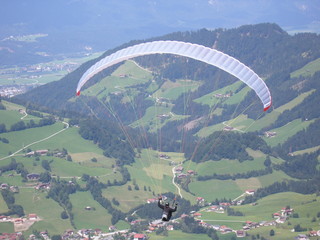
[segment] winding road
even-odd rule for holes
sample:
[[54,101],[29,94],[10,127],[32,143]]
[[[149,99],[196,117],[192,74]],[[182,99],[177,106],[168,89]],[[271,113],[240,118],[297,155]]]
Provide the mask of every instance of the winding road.
[[29,147],[33,145],[47,140],[55,136],[68,129],[69,127],[69,123],[65,122],[61,122],[67,126],[61,130],[57,131],[59,132],[54,133],[49,136],[39,140],[31,143],[18,150],[10,155],[2,158],[0,158],[0,161],[3,160],[7,159],[16,155],[20,152]]

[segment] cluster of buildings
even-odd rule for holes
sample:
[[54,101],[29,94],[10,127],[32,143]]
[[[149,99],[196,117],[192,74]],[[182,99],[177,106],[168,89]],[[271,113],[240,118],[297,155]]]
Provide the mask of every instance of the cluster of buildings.
[[281,211],[279,211],[275,213],[273,213],[273,217],[277,220],[274,220],[278,223],[285,223],[285,222],[287,219],[294,211],[292,208],[282,208]]
[[22,235],[22,233],[20,232],[16,233],[4,233],[0,234],[0,240],[13,240],[20,239],[20,238]]
[[[42,219],[38,217],[37,214],[32,213],[22,217],[16,217],[18,218],[2,215],[0,217],[0,223],[3,222],[9,222],[13,223],[15,231],[16,233],[21,232],[27,230],[30,226],[36,222],[41,220]],[[0,239],[4,237],[3,235],[0,235]]]
[[218,99],[228,98],[231,97],[232,94],[230,93],[224,94],[216,93],[218,94],[214,94],[214,97]]
[[[14,84],[10,85],[5,85],[0,87],[0,97],[6,97],[10,98],[17,95],[22,94],[26,92],[32,88],[36,87],[40,85],[37,80],[37,79],[42,77],[40,74],[56,72],[63,71],[71,72],[76,69],[79,65],[79,63],[73,62],[65,62],[61,63],[49,63],[41,65],[40,64],[27,66],[23,67],[18,67],[13,69],[1,70],[0,73],[3,77],[14,76],[14,77],[7,78]],[[31,79],[36,81],[31,84],[15,84],[15,81],[16,80],[21,79]]]
[[43,150],[37,150],[28,152],[24,155],[25,157],[40,156],[44,156],[48,155],[56,157],[62,158],[66,157],[67,153],[59,150],[58,149],[51,151],[50,151],[46,149],[41,149]]
[[8,185],[10,184],[5,183],[1,183],[0,188],[0,190],[9,190],[14,193],[18,193],[19,191],[19,190],[18,186]]
[[28,89],[27,85],[17,85],[9,86],[11,85],[7,85],[0,87],[0,96],[3,97],[11,98],[12,97],[26,92]]
[[66,230],[62,235],[62,239],[64,240],[71,239],[75,240],[76,239],[82,240],[83,239],[91,239],[96,240],[100,239],[107,240],[114,240],[113,235],[119,234],[127,239],[140,240],[147,240],[147,235],[145,234],[130,232],[130,234],[128,230],[115,231],[117,230],[110,230],[110,227],[109,229],[110,232],[106,233],[104,232],[100,229],[81,229],[77,231],[73,230]]
[[40,156],[46,155],[47,155],[47,154],[49,151],[45,149],[46,150],[41,150],[31,151],[25,154],[25,156],[29,157],[37,155],[42,155]]
[[73,71],[75,69],[79,66],[79,63],[75,62],[64,62],[60,63],[54,63],[38,64],[19,67],[13,69],[1,70],[0,75],[10,75],[21,76],[32,79],[40,77],[39,75],[32,75],[30,74],[37,73],[47,73],[61,71],[65,70],[69,72]]
[[188,176],[192,176],[196,175],[196,172],[193,170],[187,170],[187,172],[185,173],[183,172],[184,168],[181,166],[177,166],[175,169],[175,173],[176,173],[178,178],[180,179],[185,178]]
[[277,132],[265,131],[267,132],[264,132],[265,137],[269,138],[274,137],[277,135]]

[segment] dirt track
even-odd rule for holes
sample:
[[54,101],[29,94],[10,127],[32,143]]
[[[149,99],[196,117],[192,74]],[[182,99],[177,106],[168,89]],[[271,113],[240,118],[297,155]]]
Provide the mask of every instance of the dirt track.
[[34,223],[38,221],[40,221],[40,219],[38,220],[26,220],[22,223],[14,223],[14,228],[15,232],[20,232],[28,230],[33,224]]

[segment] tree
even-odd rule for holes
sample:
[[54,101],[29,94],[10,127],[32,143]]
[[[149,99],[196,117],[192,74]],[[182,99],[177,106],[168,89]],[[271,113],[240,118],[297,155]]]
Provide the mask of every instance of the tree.
[[299,218],[299,214],[297,213],[293,213],[292,216],[292,218]]
[[41,164],[44,169],[48,171],[52,171],[51,170],[50,164],[48,160],[42,160]]
[[271,160],[269,155],[267,155],[265,162],[264,160],[264,164],[266,167],[270,167],[271,165]]
[[88,174],[83,174],[81,179],[86,182],[87,181],[91,178],[90,177]]
[[12,214],[15,214],[19,216],[20,217],[21,217],[25,215],[23,207],[20,205],[14,205],[16,204],[12,205],[10,210],[14,213]]
[[54,235],[50,238],[53,240],[61,240],[62,239],[61,235]]
[[274,236],[275,234],[275,232],[272,228],[269,233],[270,236]]
[[114,198],[112,198],[112,203],[117,206],[121,205],[120,204],[118,200]]
[[307,231],[307,228],[300,227],[302,226],[299,224],[295,225],[294,228],[295,232],[300,232]]
[[63,211],[61,214],[61,218],[64,219],[68,219],[68,215],[66,211]]
[[69,155],[67,155],[67,161],[73,162],[72,161],[72,157]]
[[40,182],[47,183],[51,181],[51,175],[47,170],[45,173],[41,173],[39,179]]
[[5,124],[0,124],[0,133],[3,133],[7,131],[6,128]]

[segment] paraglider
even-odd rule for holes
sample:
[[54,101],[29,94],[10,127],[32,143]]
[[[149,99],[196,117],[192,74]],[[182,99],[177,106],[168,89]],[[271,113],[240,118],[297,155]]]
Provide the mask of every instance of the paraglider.
[[148,42],[135,45],[122,49],[102,59],[88,69],[81,78],[78,83],[76,92],[79,96],[82,87],[91,77],[103,70],[113,65],[132,58],[145,55],[156,54],[173,54],[187,57],[204,62],[217,67],[233,75],[253,89],[261,101],[265,111],[269,109],[272,103],[270,92],[264,81],[252,70],[238,60],[224,53],[214,49],[200,45],[178,41],[154,41],[152,42]]
[[168,202],[163,205],[164,204],[161,204],[162,197],[160,196],[158,200],[158,207],[162,209],[163,209],[162,217],[162,221],[169,221],[171,219],[172,215],[172,213],[176,211],[177,209],[177,205],[179,204],[175,203],[174,206],[174,208],[171,208],[169,203]]

